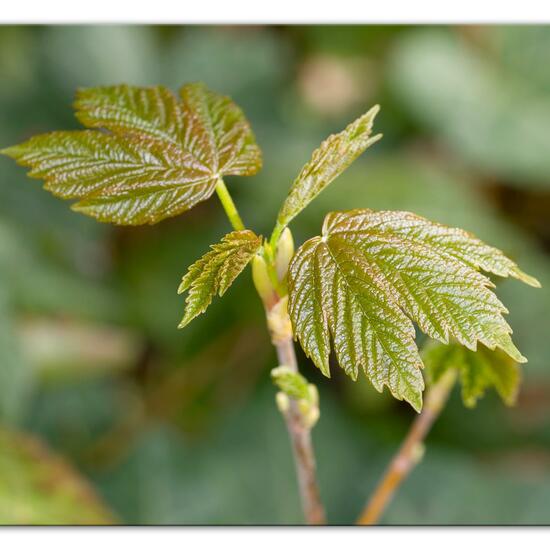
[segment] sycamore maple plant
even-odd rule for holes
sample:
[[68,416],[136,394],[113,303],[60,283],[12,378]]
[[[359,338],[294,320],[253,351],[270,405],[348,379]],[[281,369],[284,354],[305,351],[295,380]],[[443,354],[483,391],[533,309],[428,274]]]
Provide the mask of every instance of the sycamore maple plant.
[[[457,372],[462,382],[464,402],[471,407],[489,386],[494,386],[508,404],[513,402],[519,381],[518,363],[526,361],[512,341],[510,327],[503,317],[506,309],[493,292],[494,284],[483,272],[518,279],[532,286],[541,286],[501,252],[460,229],[444,226],[408,212],[375,211],[365,208],[327,214],[320,234],[295,249],[288,224],[364,151],[382,137],[371,133],[378,106],[323,142],[298,174],[279,212],[271,238],[265,239],[246,228],[223,181],[224,175],[253,176],[262,166],[261,152],[245,115],[229,98],[210,91],[200,82],[182,86],[179,98],[163,86],[140,88],[123,85],[78,90],[75,106],[77,118],[88,130],[60,131],[37,136],[1,151],[31,169],[28,175],[45,180],[45,188],[60,198],[75,200],[71,208],[102,221],[122,225],[153,224],[186,211],[216,192],[234,229],[189,268],[178,289],[188,294],[181,329],[206,310],[215,295],[223,296],[237,276],[252,262],[254,283],[266,309],[267,323],[281,364],[271,372],[280,390],[276,401],[285,418],[293,447],[304,510],[309,523],[325,521],[317,486],[310,432],[319,415],[317,390],[298,372],[292,339],[298,339],[306,354],[326,377],[330,376],[330,354],[354,381],[362,370],[379,392],[386,385],[395,398],[408,401],[417,412],[422,411],[423,362],[415,341],[415,326],[440,344],[431,343],[424,352],[430,386],[425,411],[417,417],[419,435],[404,444],[401,453],[413,464],[420,442],[443,403]],[[363,522],[376,520],[391,494],[384,490],[384,479]]]

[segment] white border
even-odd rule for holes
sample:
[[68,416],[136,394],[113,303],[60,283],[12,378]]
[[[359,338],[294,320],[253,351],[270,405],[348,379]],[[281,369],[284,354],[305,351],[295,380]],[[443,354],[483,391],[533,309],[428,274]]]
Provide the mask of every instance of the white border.
[[[334,528],[195,528],[191,527],[127,528],[105,528],[32,528],[0,529],[0,539],[4,548],[34,548],[62,550],[96,550],[100,548],[130,548],[134,550],[201,548],[207,550],[211,548],[227,550],[264,550],[292,548],[302,548],[319,550],[341,548],[375,549],[440,550],[463,550],[467,548],[496,548],[503,550],[522,548],[543,548],[548,546],[548,529],[496,528],[492,527],[470,528]],[[536,544],[546,540],[545,544]]]
[[550,3],[546,0],[524,0],[514,2],[481,0],[464,0],[447,2],[439,0],[285,0],[268,1],[262,0],[67,0],[3,0],[0,15],[0,23],[150,23],[168,24],[237,23],[247,24],[270,23],[286,24],[339,23],[535,23],[550,22]]
[[[10,1],[4,0],[0,16],[0,23],[54,24],[59,23],[238,24],[275,23],[279,24],[396,23],[550,23],[550,2],[543,0],[524,0],[512,3],[466,0],[447,2],[429,0],[342,0],[334,1],[308,0],[247,1],[241,0],[147,0],[79,0],[24,0]],[[309,528],[94,528],[90,529],[76,528],[5,528],[0,530],[0,541],[4,548],[42,548],[93,550],[116,547],[135,550],[157,548],[194,548],[253,549],[310,548],[331,550],[348,545],[355,548],[375,548],[440,549],[443,545],[446,550],[486,547],[502,550],[521,547],[543,547],[538,542],[544,537],[548,540],[548,529],[492,528]]]

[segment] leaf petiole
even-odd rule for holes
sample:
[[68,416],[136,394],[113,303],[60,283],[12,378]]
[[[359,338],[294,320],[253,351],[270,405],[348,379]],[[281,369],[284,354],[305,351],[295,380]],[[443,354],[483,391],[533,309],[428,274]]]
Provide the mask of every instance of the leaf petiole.
[[[220,177],[215,189],[226,214],[233,228],[237,231],[245,230],[246,228],[239,214],[236,206],[222,178]],[[275,267],[275,255],[269,243],[265,243],[264,248],[264,255],[266,260],[269,277],[273,286],[279,297],[286,295],[286,292],[278,279]],[[285,228],[282,226],[281,231]]]
[[241,231],[245,229],[245,226],[241,218],[229,192],[222,178],[220,177],[216,186],[216,192],[220,200],[226,214],[233,228],[237,231]]
[[284,229],[285,229],[286,225],[281,224],[277,221],[273,231],[269,242],[272,249],[272,250],[276,250],[278,242]]

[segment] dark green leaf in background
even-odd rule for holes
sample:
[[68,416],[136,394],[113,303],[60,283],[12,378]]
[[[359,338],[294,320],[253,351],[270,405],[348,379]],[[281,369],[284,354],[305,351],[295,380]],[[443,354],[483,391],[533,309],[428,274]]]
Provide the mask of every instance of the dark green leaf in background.
[[483,346],[479,346],[476,352],[467,349],[462,346],[452,343],[447,346],[437,342],[429,342],[422,351],[422,356],[430,383],[436,383],[448,369],[457,369],[462,387],[462,397],[464,404],[468,407],[474,407],[478,399],[482,397],[487,389],[493,387],[508,406],[515,403],[521,379],[521,373],[519,365],[511,357],[499,350],[490,350]]
[[60,525],[88,525],[111,524],[115,522],[113,515],[99,499],[90,484],[83,478],[63,459],[50,451],[37,439],[0,428],[0,524],[7,525]]
[[536,38],[549,33],[549,29],[517,29],[513,32],[498,30],[493,35],[486,29],[479,29],[481,39],[495,45],[494,51],[477,47],[474,32],[470,43],[467,35],[448,30],[432,29],[422,32],[412,32],[397,42],[390,66],[390,83],[395,94],[416,119],[446,145],[450,154],[455,155],[484,174],[494,174],[507,178],[513,185],[547,189],[550,179],[550,146],[547,136],[547,129],[550,124],[550,103],[547,86],[542,91],[539,82],[549,82],[547,56],[543,47],[549,39]]

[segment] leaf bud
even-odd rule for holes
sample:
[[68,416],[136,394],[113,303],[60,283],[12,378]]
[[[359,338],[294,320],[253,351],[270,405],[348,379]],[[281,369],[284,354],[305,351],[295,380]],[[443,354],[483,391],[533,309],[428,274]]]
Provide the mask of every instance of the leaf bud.
[[283,415],[287,413],[290,407],[290,399],[287,394],[281,391],[282,392],[277,392],[275,398],[276,404],[278,409]]
[[269,276],[267,264],[262,254],[256,254],[252,261],[252,274],[254,285],[266,308],[268,310],[277,302],[278,298]]
[[283,231],[277,245],[275,264],[278,280],[282,282],[285,278],[288,270],[289,264],[294,254],[294,242],[292,234],[289,228],[287,226]]

